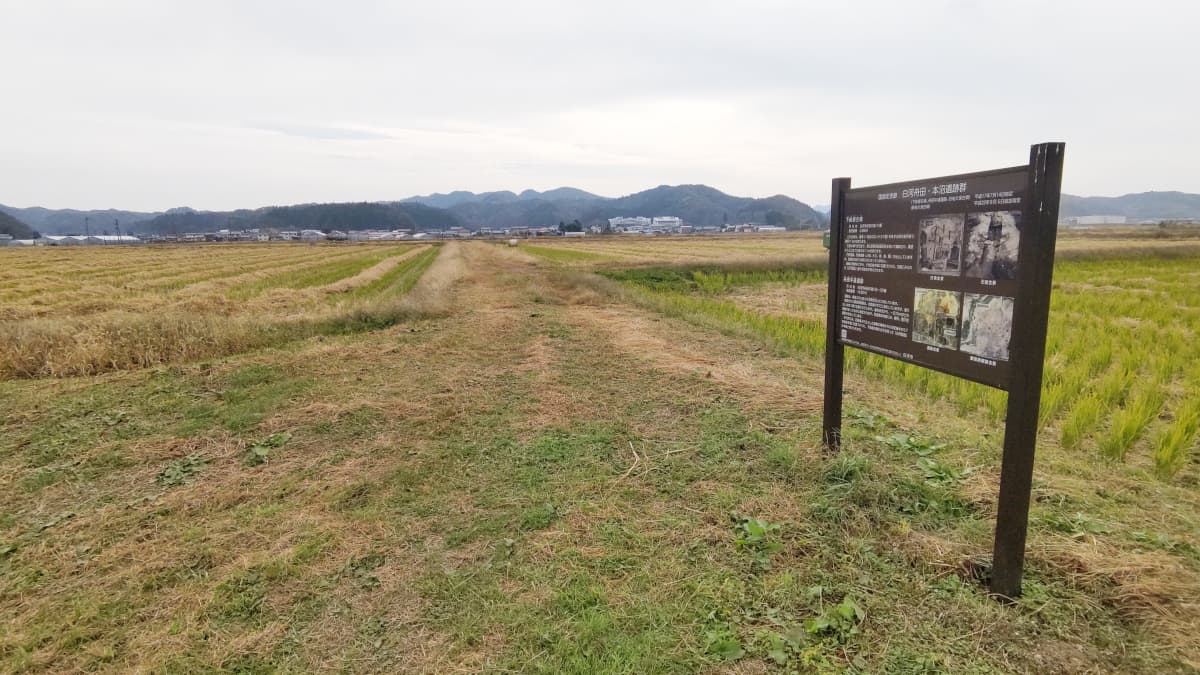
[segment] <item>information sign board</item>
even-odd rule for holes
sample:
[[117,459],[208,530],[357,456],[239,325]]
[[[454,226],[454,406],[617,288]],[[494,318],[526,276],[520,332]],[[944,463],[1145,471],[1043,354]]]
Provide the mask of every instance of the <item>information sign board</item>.
[[1022,167],[855,189],[846,191],[842,215],[840,258],[841,269],[839,339],[841,343],[913,363],[1006,390],[1011,368],[1010,342],[1014,305],[1022,300],[1019,290],[1020,241],[1025,222],[1028,167]]
[[845,346],[858,348],[1003,389],[1008,397],[990,586],[995,595],[1011,598],[1020,594],[1036,440],[1064,150],[1062,142],[1031,146],[1029,165],[961,175],[853,189],[849,177],[833,180],[830,225],[830,263],[826,336],[823,444],[830,449],[840,449]]

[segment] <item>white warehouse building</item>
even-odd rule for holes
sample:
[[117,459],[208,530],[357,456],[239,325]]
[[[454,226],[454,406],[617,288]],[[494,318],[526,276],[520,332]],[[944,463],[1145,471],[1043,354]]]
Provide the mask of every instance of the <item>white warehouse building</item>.
[[609,224],[613,229],[624,228],[647,228],[651,226],[652,220],[646,217],[617,217],[608,219]]

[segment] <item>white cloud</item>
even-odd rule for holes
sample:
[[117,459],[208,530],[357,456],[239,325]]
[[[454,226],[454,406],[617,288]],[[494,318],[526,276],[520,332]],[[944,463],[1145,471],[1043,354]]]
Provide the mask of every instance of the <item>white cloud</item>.
[[0,10],[4,102],[0,107],[0,202],[57,207],[226,208],[309,201],[395,198],[432,191],[578,187],[615,196],[663,183],[704,182],[738,195],[790,194],[811,202],[826,202],[829,178],[847,174],[862,184],[1022,163],[1030,143],[1057,139],[1068,142],[1065,190],[1085,194],[1114,194],[1151,189],[1200,190],[1200,126],[1192,121],[1198,101],[1190,32],[1200,11],[1183,2],[855,2],[813,5],[790,2],[339,2],[7,2]]

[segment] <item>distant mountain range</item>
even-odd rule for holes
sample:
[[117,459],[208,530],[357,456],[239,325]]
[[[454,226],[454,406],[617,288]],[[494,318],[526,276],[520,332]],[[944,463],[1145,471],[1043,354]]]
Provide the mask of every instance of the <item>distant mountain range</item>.
[[1110,215],[1125,216],[1133,220],[1150,219],[1173,219],[1200,218],[1200,195],[1175,191],[1153,191],[1113,197],[1083,197],[1066,194],[1061,195],[1060,210],[1060,218],[1095,215]]
[[395,202],[311,204],[225,211],[200,211],[184,207],[161,212],[52,210],[39,207],[19,208],[0,205],[0,212],[7,213],[45,234],[83,234],[85,226],[93,233],[114,233],[118,222],[123,233],[168,234],[256,228],[350,230],[378,228],[432,230],[455,227],[480,228],[551,227],[578,219],[584,225],[601,224],[613,216],[678,216],[691,225],[717,225],[749,222],[784,226],[793,229],[813,229],[825,226],[827,218],[795,199],[781,195],[761,199],[734,197],[704,185],[661,186],[620,198],[609,198],[568,187],[544,191],[470,193],[463,191],[414,197]]
[[123,232],[127,226],[148,220],[160,214],[109,209],[103,210],[50,209],[39,207],[19,208],[0,205],[0,212],[8,214],[41,233],[50,235],[61,234],[85,233],[85,228],[94,234],[113,233],[118,220]]
[[[123,233],[166,234],[252,228],[350,230],[380,228],[430,230],[454,227],[482,228],[549,227],[576,220],[585,225],[600,224],[615,216],[679,216],[688,224],[704,226],[743,223],[779,225],[794,229],[824,228],[828,223],[827,206],[813,207],[784,195],[762,198],[735,197],[705,185],[663,186],[612,199],[569,187],[540,191],[474,193],[463,191],[416,196],[399,201],[276,206],[228,211],[200,211],[182,207],[162,212],[28,208],[0,206],[0,232],[29,237],[29,228],[44,234],[76,234],[88,229],[92,233],[115,233],[117,221]],[[1135,219],[1200,218],[1200,194],[1176,192],[1146,192],[1115,197],[1082,197],[1063,193],[1060,212],[1062,218],[1089,215],[1120,215]]]
[[430,195],[410,197],[404,202],[418,202],[434,207],[447,209],[463,203],[487,203],[491,204],[538,200],[555,202],[562,201],[595,200],[604,198],[586,191],[569,187],[563,187],[542,192],[527,189],[519,194],[508,191],[477,193],[465,191],[457,191],[446,194],[436,193]]
[[0,234],[5,234],[10,236],[15,239],[29,239],[37,236],[37,232],[27,224],[19,220],[6,212],[0,211]]
[[412,197],[402,203],[421,203],[446,209],[468,226],[477,228],[544,227],[579,220],[583,225],[602,224],[610,218],[624,216],[678,216],[686,223],[699,226],[716,226],[725,224],[752,223],[784,226],[793,229],[815,229],[825,226],[827,219],[806,204],[784,195],[758,199],[732,196],[705,185],[664,186],[622,197],[609,198],[567,187],[541,192],[527,190],[519,194],[507,191],[482,193],[460,192]]

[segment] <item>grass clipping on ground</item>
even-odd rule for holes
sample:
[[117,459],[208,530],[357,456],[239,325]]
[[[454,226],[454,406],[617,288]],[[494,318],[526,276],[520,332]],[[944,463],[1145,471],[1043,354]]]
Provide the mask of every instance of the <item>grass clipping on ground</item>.
[[1060,538],[1051,542],[1039,544],[1032,553],[1034,559],[1043,561],[1057,569],[1081,589],[1110,605],[1127,618],[1141,623],[1161,638],[1177,647],[1192,667],[1200,668],[1200,634],[1196,630],[1200,623],[1200,574],[1181,563],[1178,558],[1161,551],[1130,552],[1099,541],[1083,541],[1067,538]]

